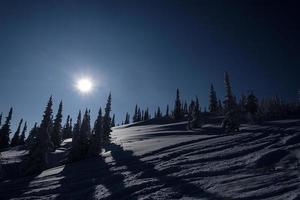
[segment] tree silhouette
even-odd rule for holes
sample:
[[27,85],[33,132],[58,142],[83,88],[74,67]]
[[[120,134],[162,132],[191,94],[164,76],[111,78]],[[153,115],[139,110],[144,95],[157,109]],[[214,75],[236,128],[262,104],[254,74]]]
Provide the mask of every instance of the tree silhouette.
[[111,92],[108,97],[107,102],[105,109],[105,112],[103,118],[103,142],[107,143],[108,142],[110,141],[111,125],[111,120],[110,116],[111,108],[111,101],[112,103]]
[[16,131],[11,141],[11,147],[18,146],[20,143],[20,136],[21,126],[23,122],[23,119],[21,119],[19,123]]
[[230,81],[229,76],[227,72],[225,72],[224,76],[224,80],[226,93],[224,102],[224,106],[225,112],[227,112],[233,109],[234,109],[234,108],[236,104],[235,99],[233,95]]
[[214,89],[213,84],[211,84],[209,96],[209,111],[213,113],[214,113],[218,112],[219,108],[218,110],[218,103],[216,93]]
[[182,118],[181,103],[179,91],[179,89],[177,89],[176,93],[176,97],[174,111],[174,116],[175,120],[178,120]]
[[10,126],[10,122],[12,118],[13,107],[12,109],[11,107],[8,115],[6,118],[5,122],[0,130],[0,150],[1,148],[5,148],[9,147],[9,136],[11,132]]
[[62,120],[62,109],[63,105],[62,104],[62,100],[59,105],[58,111],[57,112],[56,117],[53,124],[53,128],[51,134],[51,140],[55,148],[59,147],[60,144],[62,139],[62,124],[61,126]]
[[100,107],[97,118],[94,124],[94,129],[93,133],[91,137],[91,144],[89,150],[89,155],[91,156],[95,156],[99,155],[100,152],[101,154],[101,146],[103,134],[103,125],[102,120],[103,120],[101,107]]
[[21,145],[25,144],[25,135],[27,128],[27,123],[26,120],[21,134],[19,144]]

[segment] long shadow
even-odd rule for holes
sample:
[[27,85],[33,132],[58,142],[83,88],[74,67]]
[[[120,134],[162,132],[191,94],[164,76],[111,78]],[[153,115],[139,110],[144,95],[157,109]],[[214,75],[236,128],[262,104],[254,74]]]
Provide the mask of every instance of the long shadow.
[[[99,157],[92,158],[69,164],[66,165],[60,175],[64,177],[61,181],[60,186],[55,193],[59,194],[56,199],[88,199],[123,199],[125,189],[124,180],[124,176],[119,173],[114,173],[110,168],[111,166],[106,163],[104,159],[99,156]],[[101,191],[105,193],[106,196],[101,195]],[[135,197],[129,198],[135,200]]]
[[[186,181],[179,177],[169,176],[168,173],[173,173],[177,169],[170,169],[169,171],[165,170],[160,171],[155,169],[155,165],[143,161],[137,156],[135,156],[131,150],[124,150],[122,146],[113,143],[106,145],[105,149],[108,151],[111,151],[111,154],[115,161],[117,166],[126,166],[128,170],[136,174],[141,174],[140,177],[143,178],[150,178],[158,180],[161,185],[162,183],[164,188],[171,188],[175,192],[181,194],[181,196],[185,196],[197,198],[204,198],[213,200],[226,199],[216,195],[203,190],[199,187],[193,184]],[[156,190],[163,189],[161,188],[156,188]],[[150,192],[155,192],[154,190]]]
[[25,175],[23,170],[24,161],[25,163],[27,158],[26,156],[22,156],[23,161],[19,163],[15,163],[3,165],[2,168],[4,175],[7,175],[2,179],[0,179],[0,199],[9,199],[16,198],[22,196],[23,193],[27,191],[30,184],[40,173],[40,172],[33,173],[26,175]]

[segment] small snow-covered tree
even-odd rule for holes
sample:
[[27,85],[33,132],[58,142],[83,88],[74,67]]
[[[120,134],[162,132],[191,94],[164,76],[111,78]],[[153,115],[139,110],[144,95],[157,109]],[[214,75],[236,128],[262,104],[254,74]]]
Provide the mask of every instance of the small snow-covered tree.
[[10,143],[11,147],[13,147],[18,146],[20,143],[20,136],[21,126],[23,122],[23,119],[21,119],[19,123],[16,131],[11,141],[11,145]]
[[9,136],[11,132],[10,126],[10,122],[12,118],[12,116],[13,108],[10,108],[10,110],[3,125],[0,130],[0,150],[1,148],[5,148],[9,147],[9,140],[10,140]]
[[111,127],[115,127],[115,115],[114,113],[111,121]]

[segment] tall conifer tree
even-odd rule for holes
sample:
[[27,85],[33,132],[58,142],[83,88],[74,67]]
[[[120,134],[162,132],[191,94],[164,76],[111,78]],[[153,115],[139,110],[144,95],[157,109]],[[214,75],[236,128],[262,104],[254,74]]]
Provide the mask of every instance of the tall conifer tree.
[[10,126],[10,122],[12,118],[13,107],[12,109],[11,107],[8,115],[6,118],[5,122],[0,130],[0,150],[1,148],[5,148],[9,147],[9,140],[10,140],[9,136],[11,132]]

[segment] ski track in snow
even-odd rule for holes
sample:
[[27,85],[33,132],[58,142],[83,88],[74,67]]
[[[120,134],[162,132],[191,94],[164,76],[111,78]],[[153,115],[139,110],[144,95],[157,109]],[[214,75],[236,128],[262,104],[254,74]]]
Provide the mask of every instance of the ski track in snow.
[[[300,200],[300,133],[300,120],[283,120],[268,123],[264,125],[244,125],[239,133],[231,134],[223,134],[219,127],[211,125],[204,126],[201,130],[187,131],[185,122],[162,125],[133,125],[114,128],[112,134],[113,142],[103,148],[102,157],[89,159],[71,164],[59,166],[46,170],[35,176],[3,181],[0,185],[0,199],[131,199],[140,199],[144,200],[157,199],[217,199],[251,200],[255,199]],[[23,155],[25,152],[8,151],[3,154],[8,163],[10,158],[17,160],[16,155]],[[65,148],[60,148],[58,154]],[[71,143],[70,139],[64,143]]]

